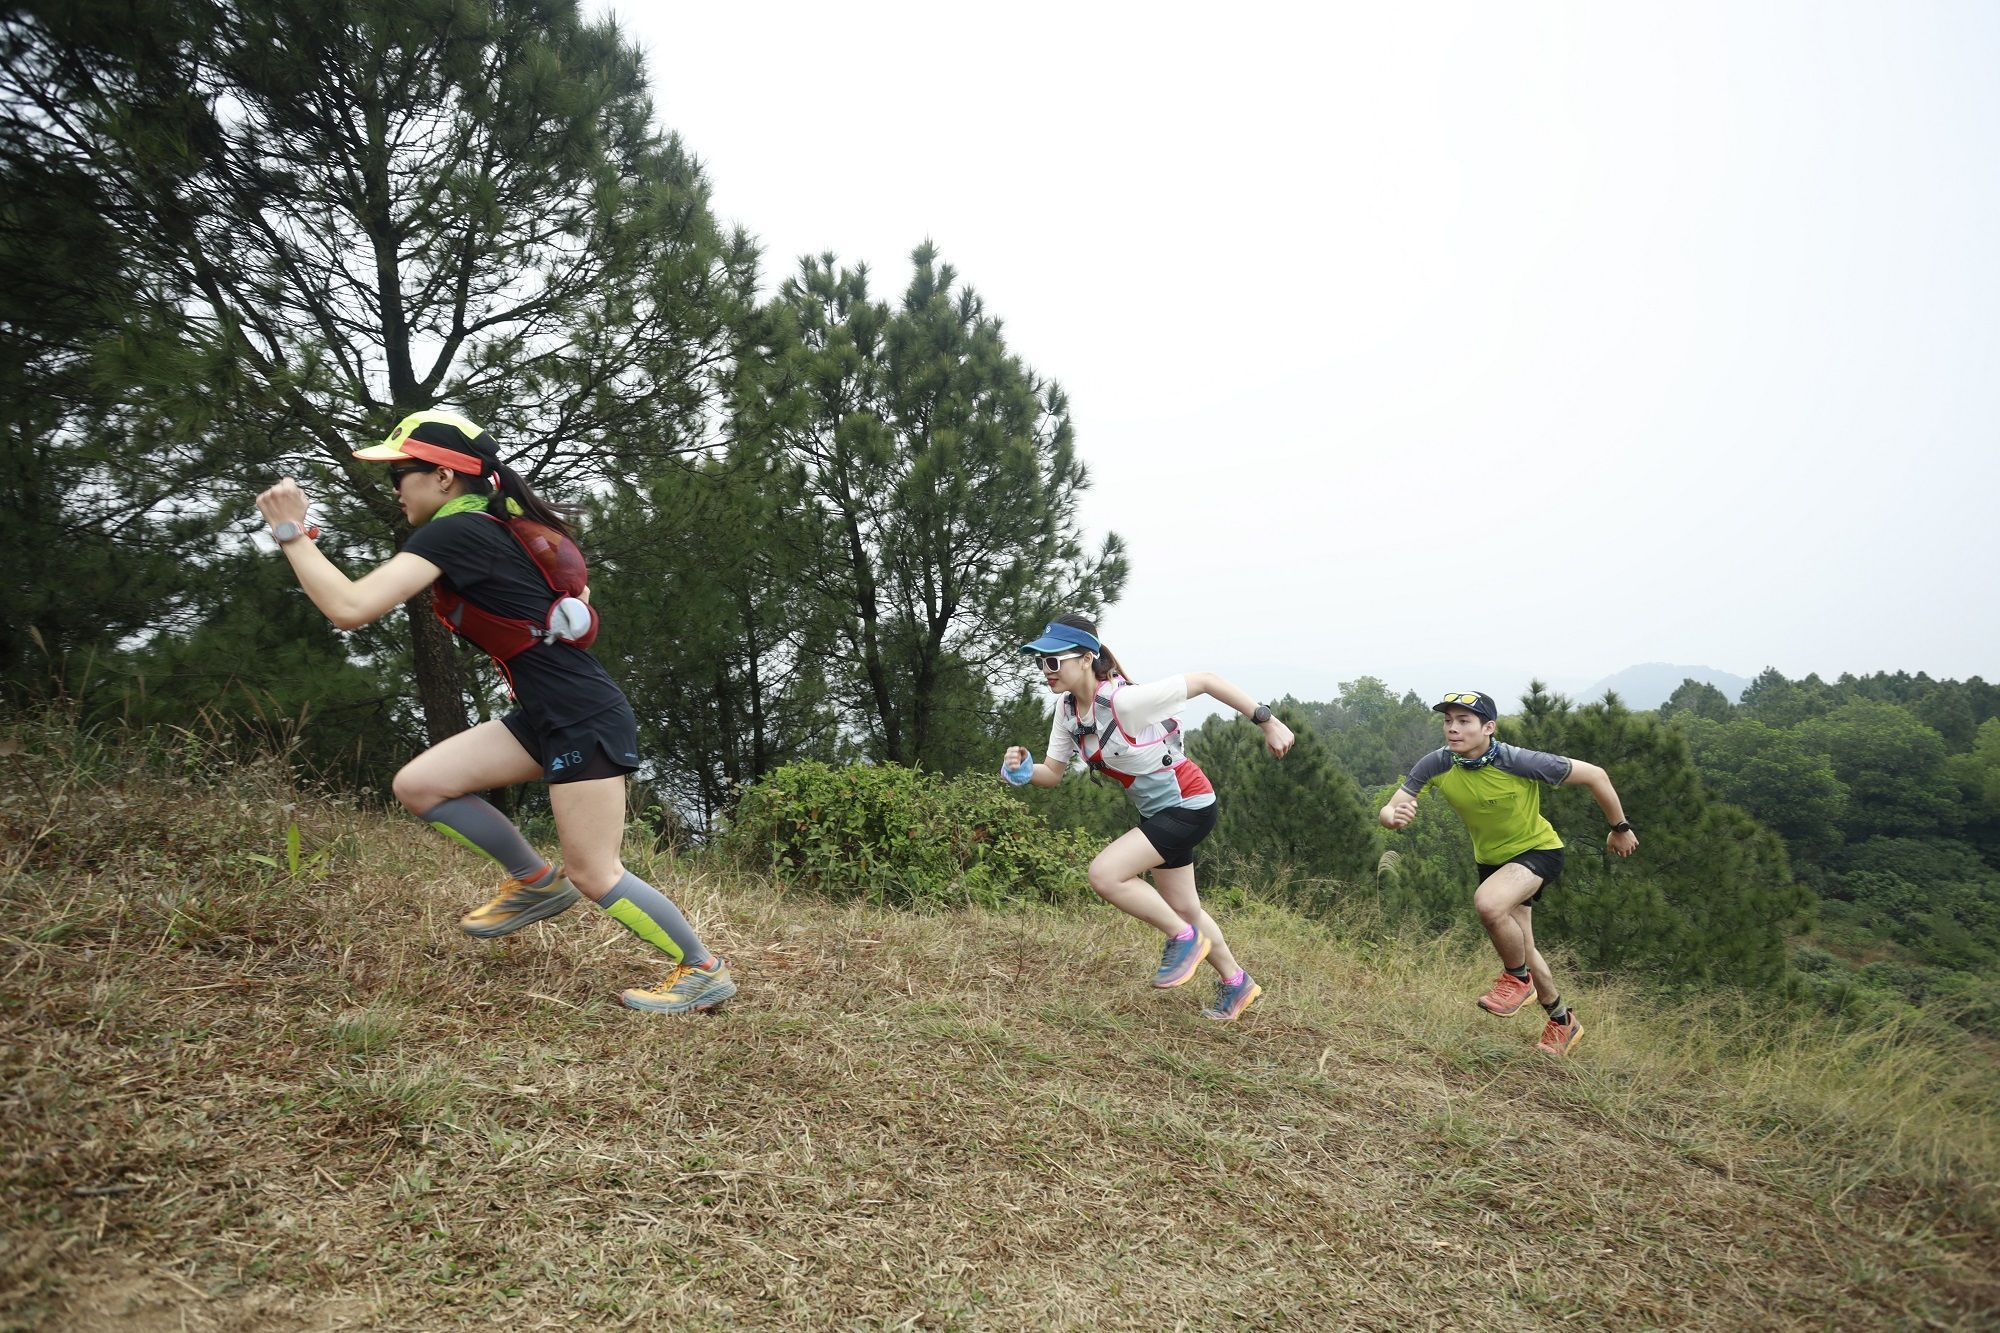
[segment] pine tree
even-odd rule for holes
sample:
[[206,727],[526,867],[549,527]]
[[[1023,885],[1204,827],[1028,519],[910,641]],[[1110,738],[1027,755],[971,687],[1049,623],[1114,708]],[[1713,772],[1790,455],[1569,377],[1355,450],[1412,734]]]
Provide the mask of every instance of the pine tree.
[[1785,935],[1805,923],[1812,895],[1793,879],[1782,841],[1739,809],[1712,799],[1697,775],[1683,735],[1651,715],[1631,713],[1609,694],[1604,701],[1571,710],[1543,707],[1502,728],[1511,741],[1594,763],[1608,771],[1642,840],[1638,854],[1622,862],[1604,850],[1605,818],[1587,789],[1570,785],[1544,793],[1543,809],[1569,848],[1560,891],[1546,896],[1537,921],[1599,966],[1640,962],[1687,981],[1719,980],[1757,986],[1775,985],[1786,975]]
[[1774,668],[1767,668],[1743,692],[1738,707],[1744,713],[1772,727],[1790,727],[1810,717],[1822,715],[1834,706],[1834,699],[1815,673],[1797,682],[1790,681]]
[[[738,383],[736,435],[766,443],[798,476],[818,537],[801,565],[835,625],[837,687],[846,718],[878,759],[950,770],[984,764],[997,704],[986,681],[1016,668],[1015,646],[1055,610],[1092,610],[1114,598],[1127,573],[1121,543],[1113,535],[1095,552],[1084,551],[1075,511],[1088,474],[1075,454],[1067,401],[1056,385],[1035,375],[1007,351],[999,322],[927,244],[914,252],[912,279],[896,309],[869,298],[865,269],[840,269],[831,255],[806,259],[763,316],[755,354]],[[944,719],[982,710],[988,721],[969,731]]]
[[1692,716],[1711,721],[1721,722],[1728,721],[1734,709],[1726,695],[1711,684],[1686,677],[1658,712],[1663,719],[1679,716]]
[[692,468],[670,465],[652,473],[638,492],[595,503],[590,528],[603,629],[593,650],[620,681],[634,707],[657,788],[702,830],[733,804],[738,787],[798,759],[833,760],[838,748],[837,721],[823,667],[830,640],[825,619],[793,562],[805,541],[788,529],[801,522],[794,480],[754,451],[739,450]]
[[1217,787],[1219,815],[1216,830],[1203,845],[1214,862],[1254,873],[1287,875],[1292,878],[1365,882],[1372,876],[1380,851],[1372,819],[1353,780],[1333,762],[1329,751],[1299,713],[1286,707],[1277,713],[1295,732],[1295,745],[1282,760],[1269,755],[1261,730],[1240,717],[1212,717],[1188,737],[1189,753]]
[[[585,22],[569,0],[428,0],[388,7],[335,0],[154,0],[140,8],[38,4],[0,19],[8,48],[0,94],[0,131],[21,155],[87,178],[128,266],[116,364],[101,369],[124,383],[121,425],[153,446],[127,462],[172,478],[186,510],[244,515],[250,495],[286,471],[304,476],[324,515],[388,555],[399,516],[380,472],[348,457],[410,410],[447,403],[484,422],[531,483],[561,494],[699,443],[713,368],[725,359],[728,313],[746,298],[753,271],[749,242],[716,228],[699,171],[677,141],[653,127],[642,58],[609,21]],[[464,725],[462,678],[444,632],[417,598],[407,615],[417,687],[432,740]]]

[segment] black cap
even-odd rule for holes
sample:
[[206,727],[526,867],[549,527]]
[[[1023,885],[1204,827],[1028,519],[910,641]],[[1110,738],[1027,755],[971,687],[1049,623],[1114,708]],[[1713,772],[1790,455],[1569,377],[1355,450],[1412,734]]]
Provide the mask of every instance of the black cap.
[[1497,722],[1497,708],[1491,696],[1479,691],[1452,693],[1445,695],[1443,700],[1433,706],[1433,711],[1446,712],[1453,708],[1462,708],[1473,713],[1486,721]]

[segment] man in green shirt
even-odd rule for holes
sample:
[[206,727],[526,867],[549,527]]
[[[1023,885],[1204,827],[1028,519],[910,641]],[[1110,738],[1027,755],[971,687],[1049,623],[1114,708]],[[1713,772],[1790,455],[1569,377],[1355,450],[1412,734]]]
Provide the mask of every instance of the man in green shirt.
[[1533,943],[1532,906],[1562,872],[1564,843],[1540,811],[1540,786],[1587,785],[1612,826],[1605,845],[1622,858],[1635,852],[1639,842],[1606,771],[1587,762],[1503,744],[1496,740],[1497,709],[1491,697],[1481,692],[1449,693],[1433,710],[1443,714],[1445,746],[1421,758],[1378,815],[1383,826],[1400,830],[1416,816],[1418,795],[1433,787],[1463,820],[1472,836],[1479,880],[1473,903],[1504,967],[1501,975],[1477,1004],[1497,1017],[1513,1016],[1534,993],[1549,1015],[1538,1048],[1553,1055],[1565,1054],[1581,1038],[1583,1026],[1561,997],[1547,963]]

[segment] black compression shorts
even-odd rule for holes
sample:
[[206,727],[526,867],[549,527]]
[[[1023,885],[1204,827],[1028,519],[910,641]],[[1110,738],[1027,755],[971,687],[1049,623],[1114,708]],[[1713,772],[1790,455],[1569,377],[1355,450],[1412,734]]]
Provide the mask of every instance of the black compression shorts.
[[636,719],[628,703],[621,700],[616,707],[561,727],[544,727],[529,719],[519,708],[500,719],[526,751],[542,764],[544,781],[555,784],[627,775],[638,768]]
[[[1529,850],[1514,857],[1504,864],[1520,864],[1542,880],[1542,884],[1523,905],[1532,906],[1538,902],[1543,892],[1559,880],[1564,866],[1565,852],[1562,848]],[[1481,863],[1477,866],[1478,882],[1483,884],[1501,866]]]
[[1213,802],[1201,808],[1170,807],[1142,820],[1138,828],[1163,859],[1158,869],[1176,868],[1192,864],[1194,850],[1214,829],[1218,816],[1217,804]]

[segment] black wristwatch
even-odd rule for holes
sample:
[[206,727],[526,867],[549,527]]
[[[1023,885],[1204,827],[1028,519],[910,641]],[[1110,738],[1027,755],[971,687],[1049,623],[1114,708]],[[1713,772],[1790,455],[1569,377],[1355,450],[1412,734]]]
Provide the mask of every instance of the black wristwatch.
[[1273,715],[1271,710],[1267,705],[1259,703],[1249,718],[1254,724],[1261,725],[1269,721]]
[[1620,821],[1610,827],[1610,832],[1615,833],[1631,833],[1635,832],[1632,824],[1628,821]]

